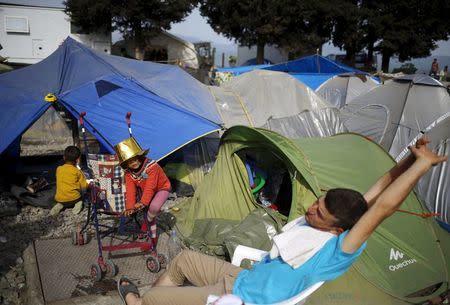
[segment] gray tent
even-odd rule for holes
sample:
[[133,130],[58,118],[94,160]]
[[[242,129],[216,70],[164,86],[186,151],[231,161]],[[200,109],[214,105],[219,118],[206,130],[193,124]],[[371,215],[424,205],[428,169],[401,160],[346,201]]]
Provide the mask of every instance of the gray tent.
[[450,110],[450,97],[446,89],[440,82],[426,75],[406,75],[389,81],[352,100],[341,109],[341,115],[345,126],[351,131],[359,133],[369,137],[382,145],[395,159],[403,150],[417,135]]
[[253,127],[264,127],[278,132],[290,137],[319,136],[332,135],[344,131],[339,121],[338,111],[316,94],[313,90],[290,75],[282,72],[263,70],[255,70],[236,77],[219,87],[208,87],[215,98],[217,109],[226,127],[241,125]]
[[[423,200],[430,210],[440,214],[437,218],[446,224],[450,224],[450,167],[447,162],[432,168],[418,183],[416,188],[416,192]],[[441,154],[450,155],[450,113],[447,113],[423,131],[426,136],[431,140],[435,151]],[[408,149],[406,147],[398,157],[396,161],[400,161],[408,153]],[[418,135],[409,145],[413,145],[421,135]]]
[[333,77],[326,81],[316,89],[316,93],[333,106],[338,108],[342,108],[346,104],[350,102],[358,96],[367,92],[380,84],[365,74],[345,73]]

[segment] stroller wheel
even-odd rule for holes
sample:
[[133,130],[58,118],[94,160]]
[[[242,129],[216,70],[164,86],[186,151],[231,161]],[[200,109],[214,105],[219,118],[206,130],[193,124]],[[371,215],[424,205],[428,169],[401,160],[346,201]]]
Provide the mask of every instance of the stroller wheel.
[[164,269],[166,268],[169,262],[169,259],[167,255],[163,254],[158,254],[157,257],[159,263],[161,268]]
[[100,281],[102,278],[102,272],[101,268],[99,264],[92,264],[90,268],[90,272],[92,279],[96,282]]
[[106,276],[110,278],[115,277],[113,276],[117,275],[117,268],[115,264],[114,264],[112,260],[108,259],[107,261],[106,259]]
[[153,273],[157,273],[160,271],[161,267],[159,262],[157,258],[153,256],[149,256],[146,261],[146,265],[149,271]]

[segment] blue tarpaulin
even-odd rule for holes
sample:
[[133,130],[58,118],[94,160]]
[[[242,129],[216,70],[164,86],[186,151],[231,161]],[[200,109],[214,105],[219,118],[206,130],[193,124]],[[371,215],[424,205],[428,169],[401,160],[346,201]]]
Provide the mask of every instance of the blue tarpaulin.
[[[257,60],[256,58],[252,58],[248,60],[239,66],[246,66],[257,65]],[[264,65],[270,65],[274,64],[273,62],[267,59],[264,59],[263,62]]]
[[[195,138],[206,134],[217,129],[217,125],[199,116],[195,116],[182,108],[174,106],[168,101],[116,75],[109,75],[100,80],[89,82],[75,89],[61,95],[62,104],[74,115],[87,110],[88,112],[84,119],[86,127],[101,143],[113,153],[113,145],[128,137],[128,130],[125,123],[125,117],[127,110],[132,110],[132,125],[133,135],[144,148],[150,148],[150,157],[157,159],[162,157]],[[107,90],[100,95],[98,89],[100,81]]]
[[226,72],[230,73],[234,76],[237,76],[242,74],[248,72],[258,69],[262,69],[271,66],[267,64],[263,64],[265,65],[257,65],[241,66],[237,67],[221,68],[216,69],[216,71],[221,72]]
[[278,64],[267,67],[265,69],[269,70],[285,72],[290,73],[329,73],[338,74],[350,72],[362,72],[354,68],[338,63],[319,55],[311,55],[295,60],[289,61],[285,63]]
[[263,69],[288,73],[306,85],[315,90],[323,83],[332,77],[339,74],[346,73],[359,73],[368,74],[366,73],[342,64],[335,62],[319,55],[311,55],[296,60],[274,65],[254,65],[229,68],[221,68],[216,70],[220,72],[228,72],[235,76],[258,69]]
[[314,90],[315,90],[326,81],[331,78],[337,75],[333,73],[288,73],[292,76],[300,81]]
[[2,134],[0,141],[1,154],[28,129],[52,104],[44,101],[44,96],[48,93],[55,93],[61,103],[77,118],[82,111],[88,112],[86,116],[87,127],[99,140],[108,151],[113,153],[113,146],[129,136],[125,121],[125,113],[132,112],[132,125],[135,137],[142,146],[150,148],[150,156],[155,159],[159,159],[176,149],[197,138],[219,129],[222,124],[213,99],[207,88],[178,67],[134,60],[96,52],[68,37],[65,42],[51,55],[37,64],[0,75],[0,104],[3,110],[0,116],[0,127]]

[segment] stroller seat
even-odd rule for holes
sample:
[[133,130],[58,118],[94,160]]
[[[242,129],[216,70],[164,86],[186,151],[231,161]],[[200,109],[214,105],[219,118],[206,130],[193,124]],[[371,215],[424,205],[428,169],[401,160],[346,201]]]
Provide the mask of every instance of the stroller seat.
[[106,203],[103,209],[106,212],[114,212],[118,214],[122,213],[125,209],[125,197],[126,191],[124,177],[124,172],[119,163],[119,161],[116,155],[96,154],[88,154],[88,165],[94,178],[100,189],[104,191],[104,200]]
[[[87,202],[88,208],[86,223],[81,230],[77,230],[76,235],[72,240],[74,244],[81,245],[87,242],[87,229],[92,224],[95,229],[96,240],[98,244],[98,258],[97,263],[91,266],[91,276],[97,281],[101,280],[104,275],[114,276],[117,272],[115,266],[110,259],[103,259],[103,251],[110,252],[128,249],[138,249],[151,255],[147,259],[147,268],[152,272],[159,272],[160,269],[165,267],[168,262],[167,256],[156,252],[157,235],[154,237],[148,228],[146,214],[146,209],[136,213],[128,217],[124,216],[126,192],[124,172],[119,163],[119,160],[116,155],[94,154],[87,154],[87,161],[90,177],[93,181],[90,185],[89,190],[89,194]],[[102,245],[102,239],[107,236],[116,237],[121,236],[127,239],[120,238],[121,244]],[[110,215],[119,220],[114,222],[116,225],[102,223],[103,219],[98,219],[100,214]],[[135,240],[139,236],[144,238],[141,240]],[[147,231],[143,232],[141,227],[145,227]],[[131,241],[127,240],[131,237]]]

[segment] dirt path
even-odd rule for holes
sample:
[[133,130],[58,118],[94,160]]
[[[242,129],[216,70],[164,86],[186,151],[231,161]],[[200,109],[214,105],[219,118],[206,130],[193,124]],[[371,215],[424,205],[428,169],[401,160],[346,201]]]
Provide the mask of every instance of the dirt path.
[[[78,215],[74,215],[70,209],[62,211],[58,216],[52,217],[49,213],[49,209],[30,206],[23,206],[17,216],[10,216],[0,217],[0,304],[9,305],[25,305],[23,300],[25,295],[26,288],[26,275],[23,269],[23,252],[34,240],[46,238],[70,237],[76,225],[85,221],[87,210],[85,209]],[[176,199],[167,201],[163,208],[169,208],[179,203],[183,198]]]

